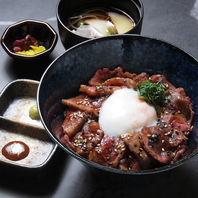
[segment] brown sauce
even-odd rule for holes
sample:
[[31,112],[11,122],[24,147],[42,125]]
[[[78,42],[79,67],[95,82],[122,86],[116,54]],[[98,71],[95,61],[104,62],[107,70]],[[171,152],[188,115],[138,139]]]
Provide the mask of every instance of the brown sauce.
[[28,156],[30,150],[28,146],[23,142],[19,141],[14,141],[7,143],[2,149],[2,154],[8,159],[13,161],[17,161],[23,159]]

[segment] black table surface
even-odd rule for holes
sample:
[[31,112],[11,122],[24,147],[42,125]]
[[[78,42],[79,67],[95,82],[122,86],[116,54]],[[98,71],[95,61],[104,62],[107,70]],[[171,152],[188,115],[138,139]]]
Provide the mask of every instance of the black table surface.
[[[128,184],[117,184],[113,185],[109,183],[104,183],[96,178],[92,173],[79,162],[69,156],[60,149],[57,152],[46,167],[42,170],[35,170],[34,174],[29,172],[25,169],[15,170],[11,167],[4,167],[0,166],[0,198],[42,197],[75,198],[107,198],[112,197],[117,198],[140,197],[163,198],[167,197],[172,198],[184,198],[188,197],[193,198],[198,198],[198,156],[196,156],[185,164],[179,167],[162,174],[157,174],[155,178],[150,182],[142,182],[142,185],[134,183]],[[142,0],[145,10],[142,31],[142,35],[161,39],[177,46],[186,51],[196,58],[198,58],[198,0]],[[32,19],[46,21],[58,32],[56,17],[56,7],[59,0],[35,0],[31,1],[23,0],[0,0],[0,34],[2,34],[7,26],[15,22],[26,19]],[[8,56],[0,45],[0,91],[10,82],[17,79],[33,79],[39,81],[42,74],[45,69],[51,62],[65,51],[59,39],[55,49],[49,57],[41,61],[35,62],[28,62],[14,60]]]

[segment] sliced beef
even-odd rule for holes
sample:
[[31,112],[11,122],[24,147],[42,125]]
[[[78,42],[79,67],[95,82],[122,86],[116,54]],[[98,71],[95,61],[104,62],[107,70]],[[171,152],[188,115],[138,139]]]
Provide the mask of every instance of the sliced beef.
[[91,85],[96,86],[101,84],[106,80],[115,76],[115,71],[111,71],[111,70],[107,68],[102,68],[104,69],[98,69],[94,75],[89,81],[88,84]]
[[163,85],[169,90],[175,90],[176,89],[175,86],[170,83],[164,75],[158,74],[156,75],[150,76],[149,78],[153,83],[157,83],[158,84]]
[[187,97],[183,88],[178,88],[173,91],[174,90],[170,90],[171,96],[170,104],[168,105],[172,104],[172,107],[174,107],[175,111],[178,111],[183,114],[186,118],[186,119],[190,121],[191,124],[194,114],[194,113],[192,109],[192,105],[189,97]]
[[93,120],[89,120],[89,121],[85,123],[81,131],[75,134],[75,136],[71,137],[70,137],[67,135],[65,135],[62,141],[63,141],[65,142],[63,143],[76,152],[80,155],[85,157],[89,157],[88,156],[91,150],[93,150],[101,141],[103,137],[104,133],[100,128],[98,122],[97,122]]
[[95,116],[98,116],[99,111],[102,104],[106,99],[106,97],[93,98],[88,96],[84,94],[79,95],[79,96],[67,99],[62,99],[62,102],[63,104],[68,106],[79,110],[84,111],[91,114]]
[[162,128],[158,126],[153,126],[155,127],[144,127],[140,133],[139,134],[140,141],[145,150],[155,159],[161,163],[166,164],[168,164],[176,158],[174,157],[180,158],[183,153],[184,149],[182,148],[186,147],[186,141],[187,139],[185,135],[181,132],[179,132],[175,130],[171,127],[167,126],[163,128]]
[[119,165],[120,161],[125,153],[126,149],[126,147],[123,141],[119,138],[111,136],[105,135],[104,136],[101,142],[90,152],[89,156],[89,160],[105,166],[109,166],[110,167],[115,168]]
[[141,73],[132,79],[137,83],[140,83],[145,81],[149,79],[149,75],[147,73],[143,72]]
[[77,133],[77,132],[81,131],[82,128],[85,122],[91,115],[86,113],[86,112],[79,110],[71,108],[68,108],[65,112],[65,118],[63,123],[62,126],[64,133],[65,133],[70,137]]
[[94,85],[95,86],[99,85],[103,83],[108,79],[115,77],[120,77],[129,78],[133,79],[136,75],[137,74],[133,74],[128,72],[123,72],[122,68],[120,67],[118,67],[112,71],[110,69],[106,68],[101,69],[97,70],[93,77],[89,80],[88,84],[90,85]]
[[81,85],[79,91],[84,93],[92,97],[96,97],[107,96],[111,95],[115,91],[122,88],[123,87],[117,86],[110,86],[106,85],[94,86]]
[[133,171],[142,170],[142,166],[141,168],[139,161],[133,153],[128,153],[130,154],[126,155],[126,157],[121,160],[120,161],[119,166],[118,168],[122,170],[126,170]]
[[136,82],[133,80],[129,78],[126,78],[116,77],[107,80],[103,83],[99,85],[95,86],[93,86],[81,85],[79,91],[84,93],[88,95],[88,96],[95,97],[108,96],[115,92],[116,90],[124,88],[134,88],[136,86]]
[[173,127],[175,131],[179,131],[183,133],[184,135],[188,136],[188,135],[191,130],[191,124],[186,118],[184,115],[178,112],[172,111],[165,111],[165,112],[161,117],[160,124],[164,126],[164,125],[168,125]]
[[139,138],[139,132],[130,132],[132,133],[128,133],[121,135],[121,138],[128,147],[129,149],[137,159],[142,170],[143,169],[148,169],[152,167],[154,161],[152,157],[147,153],[140,143]]
[[107,80],[102,84],[106,85],[113,86],[111,85],[118,86],[121,88],[133,88],[135,87],[137,83],[133,80],[129,78],[128,78],[114,77],[116,78],[112,78]]
[[171,94],[170,101],[164,106],[168,109],[166,110],[171,110],[178,111],[185,116],[187,120],[188,120],[191,124],[193,119],[194,113],[192,109],[192,105],[190,99],[186,94],[183,88],[177,88],[168,81],[165,76],[161,75],[154,75],[149,78],[153,83],[163,84],[167,89],[167,91]]

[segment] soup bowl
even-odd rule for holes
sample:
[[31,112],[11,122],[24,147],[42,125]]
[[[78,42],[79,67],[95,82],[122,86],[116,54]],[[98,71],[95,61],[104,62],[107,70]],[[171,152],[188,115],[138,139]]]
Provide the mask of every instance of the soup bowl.
[[[136,35],[125,35],[117,35],[109,37],[103,37],[87,41],[72,47],[51,63],[43,75],[40,81],[37,94],[37,100],[40,117],[43,124],[47,132],[54,141],[66,152],[81,162],[91,170],[101,175],[108,174],[113,177],[115,176],[127,178],[134,176],[146,175],[163,172],[177,167],[183,164],[197,154],[198,142],[198,102],[197,104],[198,96],[198,77],[198,61],[186,52],[175,46],[162,40]],[[193,107],[195,113],[193,123],[194,127],[189,137],[187,149],[182,159],[172,164],[161,167],[148,170],[128,171],[111,168],[97,164],[86,159],[77,154],[62,143],[60,138],[63,136],[62,125],[64,117],[65,106],[61,102],[62,99],[68,98],[79,95],[79,88],[81,84],[87,84],[89,80],[97,70],[106,67],[112,70],[119,66],[125,71],[138,74],[142,72],[146,72],[150,75],[157,74],[164,74],[170,82],[177,87],[182,87],[185,89],[186,93],[191,99]]]
[[68,28],[68,18],[72,16],[74,12],[78,12],[85,8],[103,7],[112,8],[113,8],[126,14],[133,19],[135,23],[135,27],[125,33],[132,34],[140,34],[141,32],[144,13],[144,9],[141,0],[121,0],[123,1],[117,0],[71,0],[67,1],[63,0],[60,0],[57,7],[56,14],[59,32],[59,33],[63,46],[67,49],[77,44],[86,40],[91,39],[86,37],[78,35]]

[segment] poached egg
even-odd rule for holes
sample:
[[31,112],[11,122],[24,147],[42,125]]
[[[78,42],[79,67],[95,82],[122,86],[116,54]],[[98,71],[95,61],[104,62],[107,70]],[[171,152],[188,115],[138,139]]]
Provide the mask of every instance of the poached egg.
[[139,131],[143,128],[141,127],[146,127],[155,126],[157,123],[157,114],[155,109],[147,103],[145,101],[139,100],[138,93],[138,92],[130,88],[124,88],[114,92],[103,104],[100,110],[99,119],[99,123],[101,128],[104,132],[106,135],[115,136],[117,137],[125,133],[130,132]]

